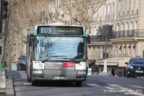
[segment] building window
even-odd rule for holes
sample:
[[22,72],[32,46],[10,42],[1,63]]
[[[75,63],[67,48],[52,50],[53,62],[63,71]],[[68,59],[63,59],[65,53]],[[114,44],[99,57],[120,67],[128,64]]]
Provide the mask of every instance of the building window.
[[133,13],[136,13],[136,0],[133,0]]
[[138,14],[139,13],[139,9],[137,9],[136,13]]
[[92,46],[90,46],[90,59],[92,59]]
[[136,14],[140,13],[139,12],[139,11],[140,3],[139,5],[140,1],[138,0],[136,2]]
[[130,25],[132,31],[133,29],[134,31],[135,27],[133,21],[131,21],[131,27]]
[[112,19],[114,19],[115,13],[116,15],[115,10],[115,3],[113,3],[113,9],[112,7],[113,11]]
[[123,10],[122,11],[123,7],[123,0],[121,0],[120,3],[120,16],[122,16]]
[[129,0],[129,6],[128,11],[130,15],[131,12],[131,0]]
[[136,21],[135,24],[135,29],[138,29],[138,21]]
[[127,0],[125,0],[125,10],[124,14],[127,15]]

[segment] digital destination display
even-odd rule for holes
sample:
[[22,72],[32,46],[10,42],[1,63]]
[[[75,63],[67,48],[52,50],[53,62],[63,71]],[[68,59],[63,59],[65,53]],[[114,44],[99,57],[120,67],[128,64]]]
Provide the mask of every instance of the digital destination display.
[[79,27],[69,26],[40,26],[39,25],[37,34],[53,35],[83,35],[83,27]]

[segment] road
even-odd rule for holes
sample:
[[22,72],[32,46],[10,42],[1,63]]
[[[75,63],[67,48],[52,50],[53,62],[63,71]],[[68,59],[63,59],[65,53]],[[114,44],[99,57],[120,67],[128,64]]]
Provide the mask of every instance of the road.
[[26,75],[24,71],[15,71],[10,73],[14,78],[14,84],[15,88],[16,96],[144,96],[144,78],[131,78],[121,77],[103,76],[88,76],[86,81],[84,83],[83,81],[82,87],[76,87],[70,83],[62,82],[41,82],[36,86],[34,86],[30,83],[26,81]]

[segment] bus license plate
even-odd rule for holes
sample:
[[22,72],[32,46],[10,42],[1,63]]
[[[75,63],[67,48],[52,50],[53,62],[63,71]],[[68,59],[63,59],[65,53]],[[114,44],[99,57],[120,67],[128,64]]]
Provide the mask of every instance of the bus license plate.
[[66,77],[54,77],[54,79],[66,79]]

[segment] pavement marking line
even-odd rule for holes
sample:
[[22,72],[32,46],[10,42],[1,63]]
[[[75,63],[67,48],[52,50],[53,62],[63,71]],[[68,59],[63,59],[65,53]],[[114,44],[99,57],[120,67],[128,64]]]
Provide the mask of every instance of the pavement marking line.
[[89,83],[85,85],[88,85],[86,86],[95,87],[99,87],[100,85],[93,83]]
[[111,90],[114,89],[116,88],[114,88],[105,86],[106,88]]
[[14,85],[17,86],[31,86],[33,84],[30,82],[15,82]]
[[33,84],[31,83],[27,83],[29,82],[25,83],[27,82],[23,83],[24,86],[29,86]]
[[122,87],[120,85],[114,84],[108,84],[108,86],[117,87]]
[[144,88],[144,87],[135,85],[128,85],[131,87],[137,88],[141,89]]
[[[131,95],[134,96],[132,95],[137,96],[144,96],[144,94],[142,94],[142,90],[136,90],[138,89],[134,90],[129,88],[126,88],[116,84],[108,84],[108,86],[104,86],[109,90],[104,91],[106,92],[110,92],[108,93],[113,92],[117,92],[117,93],[121,92],[125,94],[126,95]],[[112,88],[113,88],[113,89],[112,90]]]

